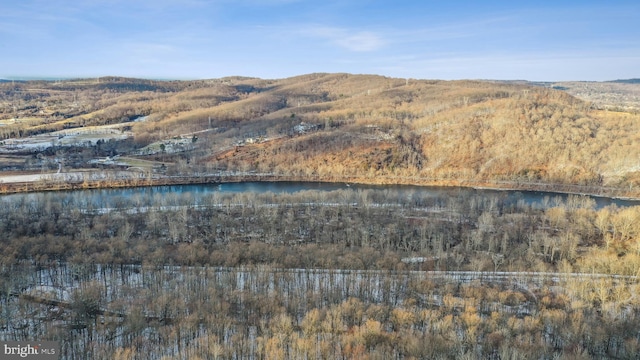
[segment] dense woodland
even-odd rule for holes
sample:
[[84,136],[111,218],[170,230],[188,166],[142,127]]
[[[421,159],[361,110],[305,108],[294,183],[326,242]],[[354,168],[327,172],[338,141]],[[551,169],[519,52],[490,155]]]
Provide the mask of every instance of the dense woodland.
[[[549,198],[539,205],[463,193],[446,196],[402,195],[352,188],[330,192],[308,191],[291,194],[217,193],[196,198],[178,194],[147,199],[135,196],[98,202],[80,192],[0,196],[0,340],[60,340],[64,359],[389,359],[637,359],[640,352],[638,280],[640,273],[640,207],[597,207],[589,197]],[[634,98],[635,84],[542,84],[478,81],[433,81],[344,74],[313,74],[275,81],[241,77],[196,81],[156,81],[110,77],[92,79],[0,83],[0,171],[47,175],[31,184],[0,184],[2,192],[60,188],[54,175],[82,187],[150,184],[170,180],[195,182],[215,176],[344,182],[461,185],[547,190],[640,197],[640,119]],[[99,184],[89,184],[84,176],[103,176]],[[618,94],[623,97],[610,104],[605,102]],[[64,143],[74,136],[80,143]]]
[[[53,82],[1,83],[0,89],[0,154],[3,140],[18,139],[58,131],[127,123],[128,141],[108,143],[108,150],[54,146],[39,153],[10,153],[12,157],[0,157],[0,165],[7,169],[54,170],[51,158],[69,158],[67,169],[89,167],[91,157],[122,155],[164,163],[172,170],[185,174],[226,171],[267,173],[313,180],[336,181],[356,177],[360,183],[446,183],[472,181],[495,187],[585,186],[590,193],[595,188],[617,188],[616,196],[637,196],[640,173],[638,168],[640,116],[634,109],[633,84],[595,83],[587,90],[568,83],[574,93],[590,99],[599,88],[603,95],[596,104],[569,95],[562,86],[482,81],[432,81],[343,74],[311,74],[287,79],[267,80],[240,77],[197,81],[155,81],[120,78],[106,78]],[[611,112],[602,102],[604,97],[617,104],[616,96],[624,97],[626,106]],[[165,150],[172,139],[193,139],[193,143],[174,151]],[[624,93],[614,86],[630,86]],[[146,121],[130,122],[144,115]]]
[[136,197],[111,200],[109,204],[92,203],[84,195],[33,194],[29,200],[6,201],[0,211],[2,270],[2,337],[9,339],[42,338],[60,340],[67,358],[128,359],[169,358],[391,358],[632,358],[640,351],[638,283],[640,268],[640,210],[636,207],[595,209],[593,200],[584,197],[550,198],[541,207],[480,196],[399,196],[380,190],[340,190],[329,192],[308,191],[291,194],[217,193],[198,199],[173,196],[153,198],[151,205]]

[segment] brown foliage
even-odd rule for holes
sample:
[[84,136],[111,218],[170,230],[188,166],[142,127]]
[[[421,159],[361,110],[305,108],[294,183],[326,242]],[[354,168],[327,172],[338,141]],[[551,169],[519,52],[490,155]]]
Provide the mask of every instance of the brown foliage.
[[[501,82],[404,80],[375,76],[340,74],[311,74],[287,79],[273,80],[242,78],[170,83],[116,78],[102,79],[100,83],[85,80],[60,84],[41,82],[23,84],[25,110],[18,113],[31,120],[0,127],[0,136],[7,138],[57,130],[67,126],[82,126],[117,123],[142,115],[150,115],[147,121],[132,125],[138,147],[155,141],[197,132],[200,139],[191,151],[196,164],[237,171],[253,170],[328,180],[355,177],[367,182],[406,182],[462,180],[493,183],[528,184],[529,188],[541,184],[570,184],[596,187],[637,185],[638,171],[633,160],[640,156],[638,114],[594,110],[590,105],[559,90]],[[21,95],[5,92],[3,96],[7,99]],[[9,117],[13,108],[7,107],[3,110]],[[227,151],[234,145],[239,146],[232,152]]]

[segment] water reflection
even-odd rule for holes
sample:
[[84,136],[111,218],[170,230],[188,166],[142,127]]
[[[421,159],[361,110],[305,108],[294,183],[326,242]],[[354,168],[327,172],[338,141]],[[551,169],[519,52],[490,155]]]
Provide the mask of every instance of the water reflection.
[[85,209],[135,207],[142,207],[160,203],[168,206],[191,205],[201,205],[215,201],[217,195],[234,193],[281,194],[291,194],[313,190],[321,192],[341,191],[345,193],[345,198],[353,198],[353,193],[358,193],[359,202],[368,202],[379,203],[384,199],[394,198],[408,206],[421,206],[428,198],[431,205],[437,204],[451,206],[452,203],[466,203],[455,200],[470,199],[469,206],[474,207],[484,202],[499,202],[504,206],[532,206],[538,208],[547,208],[565,204],[572,206],[592,206],[597,209],[614,204],[619,207],[634,206],[640,205],[640,201],[617,199],[593,196],[577,196],[559,193],[532,191],[516,191],[481,189],[457,187],[426,187],[407,185],[367,185],[336,183],[298,182],[241,182],[237,183],[162,186],[129,188],[77,190],[71,191],[15,194],[1,196],[0,200],[5,203],[56,202],[64,207],[68,205]]

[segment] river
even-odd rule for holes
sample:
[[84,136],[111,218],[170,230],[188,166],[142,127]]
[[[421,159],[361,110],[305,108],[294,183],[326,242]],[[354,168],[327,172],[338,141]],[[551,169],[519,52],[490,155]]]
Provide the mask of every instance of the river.
[[[64,203],[72,203],[78,206],[90,208],[119,207],[126,203],[127,205],[146,206],[159,200],[175,205],[200,205],[205,201],[211,201],[211,197],[216,194],[241,193],[278,194],[308,191],[318,191],[325,192],[341,190],[347,192],[367,192],[373,197],[380,193],[406,199],[409,204],[414,197],[441,198],[465,198],[472,197],[496,199],[506,204],[522,203],[540,208],[549,208],[565,202],[574,195],[548,192],[480,189],[461,187],[431,187],[407,185],[371,185],[312,182],[240,182],[238,183],[175,185],[129,188],[95,189],[34,193],[21,193],[0,196],[1,202],[28,202],[51,201]],[[614,204],[619,207],[640,206],[640,200],[627,200],[594,196],[585,196],[593,201],[593,206],[598,209]]]

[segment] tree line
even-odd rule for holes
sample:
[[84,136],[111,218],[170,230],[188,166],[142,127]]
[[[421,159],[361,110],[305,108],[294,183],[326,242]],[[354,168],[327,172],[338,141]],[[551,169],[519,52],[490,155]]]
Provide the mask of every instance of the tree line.
[[[595,282],[577,277],[528,283],[525,278],[513,282],[463,281],[446,277],[435,277],[419,272],[319,270],[284,270],[266,265],[231,268],[77,264],[68,263],[43,269],[28,265],[3,268],[0,324],[4,338],[15,340],[42,339],[60,341],[63,358],[122,359],[229,359],[247,357],[266,359],[302,358],[422,358],[445,359],[474,358],[498,359],[511,358],[633,358],[640,349],[637,332],[638,318],[637,283],[603,278]],[[27,287],[20,297],[10,295],[19,286]]]
[[639,271],[639,207],[596,209],[592,199],[576,196],[546,200],[544,208],[484,195],[430,196],[417,193],[346,189],[326,192],[307,191],[290,194],[220,193],[205,196],[177,194],[96,199],[85,193],[36,193],[18,197],[4,197],[0,208],[2,336],[8,339],[44,338],[61,340],[68,358],[120,358],[124,359],[161,358],[305,358],[389,358],[479,358],[628,357],[638,352],[638,333],[630,330],[638,327],[637,280],[567,278],[545,282],[465,282],[458,279],[426,278],[409,270],[530,271],[565,273],[581,272],[637,276]]

